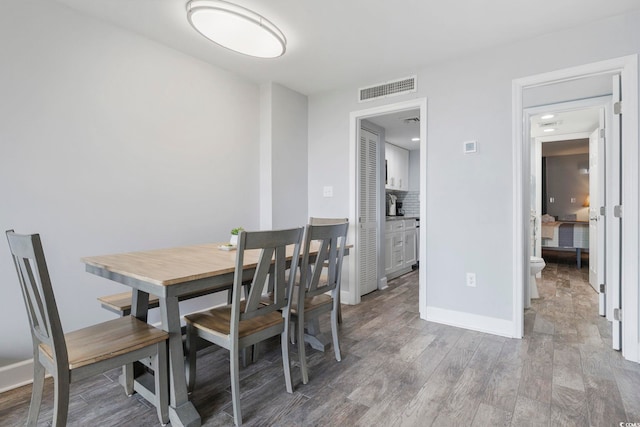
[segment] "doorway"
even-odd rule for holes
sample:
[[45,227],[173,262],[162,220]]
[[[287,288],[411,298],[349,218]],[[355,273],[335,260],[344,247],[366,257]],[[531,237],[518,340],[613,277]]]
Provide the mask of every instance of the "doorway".
[[[616,218],[621,235],[620,254],[620,296],[619,301],[613,301],[615,314],[614,329],[616,324],[621,328],[622,352],[625,359],[640,362],[638,335],[639,306],[637,285],[639,277],[638,265],[639,217],[637,208],[639,199],[638,170],[638,55],[629,56],[515,80],[513,85],[514,197],[514,284],[513,292],[514,305],[514,336],[521,337],[523,333],[523,308],[528,270],[530,239],[529,232],[530,210],[530,171],[531,157],[530,150],[529,123],[525,116],[523,99],[525,91],[536,88],[547,87],[567,82],[584,81],[592,77],[605,75],[618,76],[619,84],[617,89],[614,78],[611,85],[613,93],[618,92],[624,100],[624,111],[618,103],[616,108],[620,114],[616,116],[620,126],[621,168],[620,205],[606,205],[606,218]],[[621,310],[622,301],[626,301],[625,309]]]
[[[606,316],[604,289],[599,289],[607,283],[604,270],[609,269],[612,277],[617,267],[615,258],[607,259],[605,235],[612,241],[610,246],[619,245],[619,238],[612,229],[606,234],[606,228],[613,225],[601,211],[615,199],[610,193],[607,198],[607,187],[612,194],[617,186],[615,176],[619,175],[619,160],[615,161],[613,136],[611,131],[613,118],[611,96],[603,96],[574,101],[529,108],[525,110],[525,116],[530,117],[531,157],[531,255],[544,259],[548,256],[556,257],[559,253],[573,259],[573,265],[578,273],[588,269],[589,283],[599,297],[598,315]],[[527,285],[535,286],[533,275]],[[527,308],[530,301],[524,300]],[[588,261],[586,266],[583,257]]]
[[[359,247],[359,230],[362,224],[360,210],[359,150],[361,122],[369,118],[401,111],[417,110],[419,112],[420,128],[419,181],[420,217],[426,218],[426,141],[427,103],[425,97],[412,100],[351,112],[350,118],[350,219],[354,227],[354,256],[349,256],[349,289],[343,292],[342,297],[345,302],[352,304],[359,304],[361,296],[361,283]],[[383,242],[385,221],[385,212],[384,197],[378,198],[375,224],[376,232],[376,255],[377,263],[376,272],[378,283],[384,278]],[[423,268],[419,271],[419,309],[421,318],[426,319],[426,272]],[[384,195],[384,152],[380,149],[377,164],[377,176],[381,177],[378,184],[378,196]],[[424,220],[420,229],[420,265],[426,265],[426,229]]]

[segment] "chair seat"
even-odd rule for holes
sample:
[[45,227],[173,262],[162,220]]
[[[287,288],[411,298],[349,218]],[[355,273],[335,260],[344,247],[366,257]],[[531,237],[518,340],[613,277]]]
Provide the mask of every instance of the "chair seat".
[[[229,305],[194,313],[185,316],[185,320],[198,329],[223,337],[227,337],[230,333],[231,311],[231,306]],[[239,339],[284,322],[282,315],[279,311],[275,311],[268,314],[245,320],[240,321],[238,331]],[[240,308],[244,311],[244,302]]]
[[[168,333],[130,316],[126,316],[65,334],[69,361],[69,368],[74,369],[100,361],[116,357],[126,353],[158,343],[168,339]],[[40,344],[41,351],[53,362],[53,355],[50,347],[45,344]]]
[[[333,302],[332,297],[326,294],[323,294],[312,297],[305,298],[304,309],[305,313],[309,313],[315,310],[328,305],[332,306]],[[295,299],[292,303],[291,310],[292,315],[297,315],[297,302]]]

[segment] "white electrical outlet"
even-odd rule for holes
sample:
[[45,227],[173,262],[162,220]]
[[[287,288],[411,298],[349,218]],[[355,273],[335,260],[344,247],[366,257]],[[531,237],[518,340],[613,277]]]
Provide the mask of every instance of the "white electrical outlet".
[[324,186],[323,189],[323,197],[333,197],[333,187],[331,186]]
[[466,283],[468,287],[476,287],[476,274],[474,273],[466,273]]

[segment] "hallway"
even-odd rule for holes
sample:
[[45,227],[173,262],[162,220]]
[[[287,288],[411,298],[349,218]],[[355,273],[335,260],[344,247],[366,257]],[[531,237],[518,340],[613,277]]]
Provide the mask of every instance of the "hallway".
[[620,352],[611,350],[611,325],[605,318],[598,315],[598,296],[588,282],[588,256],[583,258],[582,270],[576,270],[574,253],[549,251],[542,255],[547,264],[538,283],[540,298],[532,301],[532,307],[525,312],[525,341],[530,354],[536,354],[536,358],[523,363],[523,376],[519,390],[519,398],[531,399],[532,414],[542,422],[547,418],[554,425],[618,425],[621,421],[640,422],[640,366],[624,360]]

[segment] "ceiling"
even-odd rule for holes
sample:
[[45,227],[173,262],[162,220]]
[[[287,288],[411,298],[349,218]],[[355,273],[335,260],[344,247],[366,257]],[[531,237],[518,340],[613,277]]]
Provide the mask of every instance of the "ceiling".
[[[556,156],[576,154],[584,154],[589,152],[588,136],[599,127],[599,107],[590,108],[571,111],[549,111],[541,113],[531,117],[531,137],[539,137],[542,141],[542,156]],[[553,117],[543,119],[544,116],[553,114]],[[549,130],[554,129],[550,132],[545,132],[545,129]]]
[[412,138],[420,138],[420,125],[419,121],[420,113],[420,109],[418,109],[395,112],[365,119],[385,129],[385,141],[409,150],[416,150],[420,148],[420,141],[412,141]]
[[231,52],[208,41],[194,31],[187,22],[185,10],[186,0],[56,0],[81,12],[141,35],[259,83],[273,81],[305,94],[349,86],[366,86],[397,77],[404,77],[427,65],[463,56],[477,50],[505,44],[597,20],[602,18],[640,9],[639,0],[548,0],[526,1],[502,0],[481,1],[473,0],[443,1],[405,0],[387,1],[353,0],[325,0],[318,2],[295,0],[232,0],[237,4],[253,10],[269,19],[284,32],[288,40],[287,51],[284,56],[274,59],[257,59]]

